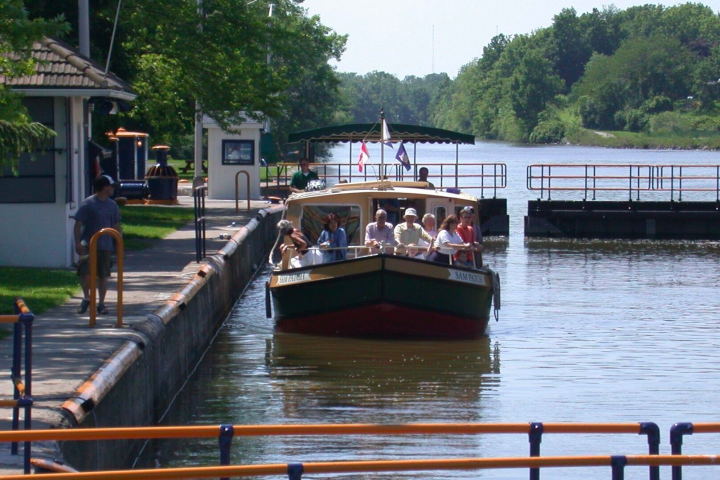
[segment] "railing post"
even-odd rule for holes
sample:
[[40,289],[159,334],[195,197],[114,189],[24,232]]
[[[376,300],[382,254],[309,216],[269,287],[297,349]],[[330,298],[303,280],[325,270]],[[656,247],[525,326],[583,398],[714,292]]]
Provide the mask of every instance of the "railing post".
[[627,460],[626,456],[611,456],[612,480],[624,480],[624,468],[627,464]]
[[206,255],[206,248],[205,209],[205,186],[201,186],[194,189],[194,205],[195,227],[196,255],[196,262],[199,263]]
[[[660,435],[660,428],[653,422],[641,422],[640,425],[639,435],[645,434],[647,437],[649,448],[649,455],[659,455]],[[649,480],[659,480],[659,466],[651,466],[649,469]]]
[[304,472],[304,468],[302,463],[297,463],[293,464],[288,464],[287,466],[288,480],[301,480],[303,472]]
[[[692,435],[694,427],[692,423],[688,422],[684,422],[682,423],[677,423],[672,426],[670,432],[671,454],[674,455],[681,455],[682,451],[683,435]],[[672,466],[672,480],[682,480],[682,466]]]
[[[229,424],[224,424],[220,426],[219,440],[220,456],[220,465],[225,466],[230,465],[230,449],[232,444],[232,440],[234,433],[234,429],[233,425]],[[229,480],[229,478],[223,478],[220,480]]]
[[236,173],[235,178],[235,214],[237,215],[239,212],[239,185],[238,178],[241,172],[246,176],[247,184],[247,210],[248,214],[251,210],[250,195],[250,176],[248,172],[244,170],[241,170]]
[[[11,370],[11,375],[13,383],[13,399],[17,401],[20,399],[20,392],[15,381],[20,378],[21,373],[22,343],[22,327],[19,322],[16,322],[13,327],[13,360]],[[15,407],[13,407],[12,430],[19,430],[19,404],[16,403]],[[18,443],[14,441],[11,445],[11,455],[18,455]],[[16,309],[17,314],[17,306]]]
[[[530,457],[540,457],[540,446],[542,439],[542,435],[544,430],[543,423],[539,422],[534,422],[530,424],[529,436],[530,450]],[[529,476],[530,480],[539,480],[540,476],[540,468],[531,468]]]

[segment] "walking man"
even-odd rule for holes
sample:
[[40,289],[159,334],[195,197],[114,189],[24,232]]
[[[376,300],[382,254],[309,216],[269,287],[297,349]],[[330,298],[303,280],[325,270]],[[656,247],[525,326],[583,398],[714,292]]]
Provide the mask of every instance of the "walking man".
[[[95,179],[94,184],[95,194],[84,200],[75,214],[74,239],[76,252],[80,257],[77,273],[80,278],[84,296],[77,311],[80,315],[86,312],[90,303],[90,277],[89,246],[91,238],[103,228],[112,228],[120,232],[120,211],[115,201],[110,198],[114,193],[115,183],[111,176],[103,175]],[[109,314],[105,304],[105,298],[108,287],[108,280],[112,266],[112,254],[114,250],[113,238],[107,235],[103,235],[97,241],[97,269],[99,300],[97,307],[97,313],[101,315]]]

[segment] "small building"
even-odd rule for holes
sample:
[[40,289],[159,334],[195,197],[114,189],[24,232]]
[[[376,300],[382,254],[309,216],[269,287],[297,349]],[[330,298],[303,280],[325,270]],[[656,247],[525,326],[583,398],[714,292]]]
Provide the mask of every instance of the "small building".
[[129,85],[79,53],[76,49],[56,39],[47,38],[33,45],[32,55],[38,61],[33,75],[9,80],[0,77],[0,82],[11,87],[13,91],[24,94],[23,101],[33,121],[41,123],[57,133],[51,148],[35,154],[32,160],[29,155],[21,156],[17,176],[8,170],[0,173],[0,265],[31,267],[67,267],[72,265],[75,259],[73,240],[74,214],[82,200],[92,194],[92,180],[95,175],[95,159],[90,156],[92,135],[91,116],[94,109],[99,113],[112,113],[119,103],[133,101],[136,96]]
[[[261,165],[260,148],[261,134],[264,127],[264,123],[249,119],[242,124],[232,126],[240,133],[227,133],[212,119],[206,116],[203,119],[203,128],[208,129],[208,197],[212,199],[221,199],[232,200],[236,198],[235,189],[235,178],[240,170],[248,173],[250,180],[250,199],[260,199],[260,173]],[[247,198],[247,177],[241,173],[238,177],[238,195],[241,200]]]

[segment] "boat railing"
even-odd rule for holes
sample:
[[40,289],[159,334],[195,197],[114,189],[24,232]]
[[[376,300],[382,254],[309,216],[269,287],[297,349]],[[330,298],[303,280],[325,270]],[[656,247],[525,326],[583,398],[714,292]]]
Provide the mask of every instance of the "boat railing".
[[684,193],[692,192],[703,193],[714,193],[714,200],[720,202],[720,165],[702,164],[676,165],[646,164],[532,164],[527,167],[526,181],[528,190],[540,191],[540,199],[551,199],[553,192],[583,192],[583,200],[596,200],[598,192],[615,192],[624,193],[629,201],[640,200],[642,192],[645,197],[658,192],[666,192],[670,194],[670,201],[682,201]]
[[[61,441],[136,440],[183,438],[219,438],[220,467],[202,467],[175,469],[162,469],[83,473],[79,474],[63,474],[62,478],[102,479],[107,478],[197,478],[286,474],[291,479],[299,479],[303,473],[332,473],[369,471],[417,471],[463,469],[530,468],[530,480],[539,480],[540,468],[553,467],[612,466],[613,479],[622,479],[625,466],[649,466],[649,479],[659,479],[659,466],[702,465],[720,464],[718,455],[659,455],[660,431],[657,425],[651,422],[631,423],[536,423],[497,423],[403,424],[399,425],[365,424],[233,425],[150,427],[99,428],[31,430],[0,432],[0,443],[19,442]],[[529,457],[374,461],[230,466],[232,439],[236,437],[265,436],[371,435],[378,436],[419,435],[478,435],[484,434],[527,434],[530,445]],[[646,436],[649,455],[561,457],[540,457],[540,446],[544,436],[549,434],[629,434]]]
[[[396,245],[382,243],[379,247],[374,247],[363,245],[349,245],[345,247],[327,247],[313,246],[308,249],[311,253],[311,257],[322,259],[322,252],[329,251],[348,251],[348,259],[357,258],[381,254],[390,255],[399,255],[396,251]],[[404,245],[406,251],[411,252],[414,250],[418,253],[429,250],[431,246],[410,245],[412,246]],[[452,266],[452,255],[449,255],[448,264]],[[323,262],[319,261],[314,263],[309,263],[301,266],[307,266],[313,264],[319,264]],[[295,246],[288,246],[289,251],[295,251]]]
[[[397,162],[385,165],[381,172],[380,165],[368,164],[363,172],[357,172],[357,165],[353,164],[334,162],[316,163],[310,166],[326,184],[330,186],[343,182],[372,181],[385,176],[392,181],[418,181],[418,170],[423,167],[428,169],[428,179],[438,190],[456,189],[475,192],[479,190],[480,198],[485,198],[486,195],[496,197],[499,189],[507,188],[507,166],[503,163],[428,163],[413,166],[409,171]],[[279,197],[282,190],[289,187],[292,176],[297,170],[297,163],[280,163],[266,166],[266,188],[271,189],[273,182]],[[276,175],[271,174],[270,167],[276,167]]]

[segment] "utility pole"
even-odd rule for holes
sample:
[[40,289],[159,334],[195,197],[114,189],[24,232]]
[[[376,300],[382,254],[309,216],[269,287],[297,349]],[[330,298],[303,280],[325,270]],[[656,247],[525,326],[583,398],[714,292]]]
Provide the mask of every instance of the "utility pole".
[[90,45],[89,22],[89,0],[78,0],[78,20],[79,48],[80,52],[84,57],[90,58]]

